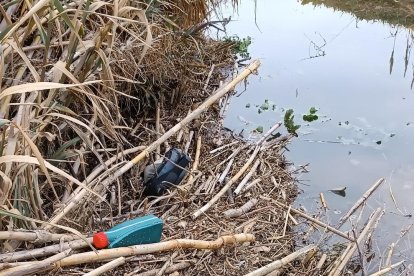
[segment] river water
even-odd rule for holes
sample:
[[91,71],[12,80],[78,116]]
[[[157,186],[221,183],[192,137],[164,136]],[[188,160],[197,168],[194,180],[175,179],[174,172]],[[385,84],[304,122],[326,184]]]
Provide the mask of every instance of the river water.
[[[298,174],[301,192],[295,206],[302,206],[310,212],[318,212],[319,194],[323,193],[329,209],[322,219],[333,224],[382,176],[387,180],[370,198],[363,212],[367,215],[378,207],[385,208],[385,213],[377,230],[374,244],[377,257],[372,269],[378,268],[390,244],[399,240],[394,253],[394,260],[404,259],[414,264],[414,249],[410,246],[414,239],[413,231],[409,231],[399,239],[402,232],[413,224],[414,180],[414,92],[411,88],[413,77],[413,63],[408,54],[412,43],[412,32],[400,26],[392,26],[382,22],[360,21],[350,14],[322,6],[304,5],[294,0],[257,0],[256,23],[254,1],[242,1],[237,13],[232,15],[233,22],[226,26],[228,35],[236,34],[241,38],[249,36],[253,39],[249,50],[251,57],[261,59],[262,63],[258,76],[250,77],[245,93],[233,98],[225,119],[226,126],[236,132],[242,131],[245,136],[261,125],[265,131],[278,121],[283,121],[284,110],[293,108],[296,122],[301,125],[298,138],[293,139],[286,153],[287,158],[294,163],[292,171],[307,163],[309,172]],[[302,114],[306,114],[311,107],[317,107],[319,118],[316,122],[307,123],[302,121]],[[327,190],[347,186],[345,198]]]

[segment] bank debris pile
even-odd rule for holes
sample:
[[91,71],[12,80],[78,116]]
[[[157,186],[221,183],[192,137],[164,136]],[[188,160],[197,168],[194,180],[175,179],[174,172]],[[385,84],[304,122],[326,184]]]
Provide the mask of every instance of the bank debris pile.
[[[292,228],[298,223],[298,216],[349,240],[349,236],[289,206],[297,195],[297,188],[282,155],[290,135],[277,136],[279,122],[267,132],[247,141],[223,129],[221,119],[231,97],[235,85],[257,70],[259,62],[255,61],[238,74],[234,65],[235,41],[212,40],[204,35],[205,28],[218,23],[225,25],[228,21],[210,23],[211,11],[222,1],[60,1],[56,0],[22,1],[0,1],[0,36],[1,44],[0,65],[1,162],[0,205],[0,273],[7,275],[25,275],[38,273],[99,275],[117,267],[110,273],[120,275],[212,275],[216,274],[231,275],[275,275],[283,272],[307,275],[327,269],[327,262],[316,262],[321,254],[306,255],[316,248],[312,245],[296,248]],[[99,250],[93,249],[91,235],[117,224],[147,214],[154,214],[164,221],[161,243]],[[141,173],[147,165],[162,157],[172,147],[181,149],[193,159],[181,184],[158,197],[144,197]]]

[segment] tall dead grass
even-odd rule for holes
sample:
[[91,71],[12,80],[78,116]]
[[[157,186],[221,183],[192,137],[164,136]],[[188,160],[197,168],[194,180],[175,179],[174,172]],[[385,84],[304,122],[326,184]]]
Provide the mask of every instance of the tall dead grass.
[[219,0],[169,1],[153,1],[115,0],[100,1],[88,0],[69,1],[51,0],[2,0],[0,4],[0,128],[0,230],[19,228],[31,229],[37,227],[39,221],[46,221],[57,208],[68,199],[77,186],[81,186],[94,193],[88,184],[103,177],[121,163],[122,153],[130,153],[134,146],[144,144],[154,137],[144,132],[134,135],[138,131],[134,127],[150,115],[155,104],[170,101],[177,103],[192,93],[202,90],[204,80],[212,64],[227,63],[231,57],[230,44],[207,39],[201,32],[185,37],[185,31],[209,18],[210,8],[218,4]]

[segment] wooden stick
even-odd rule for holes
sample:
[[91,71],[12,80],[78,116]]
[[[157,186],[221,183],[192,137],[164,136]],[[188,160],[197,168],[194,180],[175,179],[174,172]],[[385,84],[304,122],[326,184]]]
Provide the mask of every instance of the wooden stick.
[[[165,273],[169,274],[179,270],[182,270],[191,266],[193,264],[190,262],[180,262],[180,263],[173,265],[172,265],[165,270]],[[151,270],[138,274],[135,275],[137,276],[156,276],[157,272],[158,274],[159,269],[153,269],[155,270]]]
[[324,196],[322,192],[320,194],[320,199],[322,206],[326,212],[327,208],[328,209]]
[[189,137],[185,145],[184,150],[185,153],[188,153],[194,134],[194,132],[192,129],[189,134]]
[[228,218],[238,217],[248,212],[257,204],[258,200],[254,198],[247,202],[242,206],[240,208],[234,209],[230,209],[224,212],[224,215]]
[[378,276],[383,275],[395,268],[399,266],[405,262],[406,261],[400,261],[400,262],[390,265],[390,266],[379,271],[370,275],[371,276]]
[[239,184],[235,190],[234,192],[237,196],[238,195],[250,179],[257,169],[260,164],[260,160],[256,160],[249,172],[243,179]]
[[115,268],[124,264],[125,262],[125,257],[120,257],[118,258],[113,260],[93,270],[88,273],[84,274],[84,276],[97,276],[109,271]]
[[178,239],[167,241],[151,244],[146,244],[127,247],[123,247],[111,249],[105,249],[94,252],[88,252],[76,254],[63,259],[56,263],[56,267],[62,267],[89,263],[100,262],[115,258],[147,254],[158,252],[180,249],[206,249],[213,250],[221,248],[227,245],[233,245],[246,242],[253,242],[256,238],[250,234],[234,234],[236,235],[222,236],[214,241],[195,240],[187,239]]
[[268,274],[275,270],[276,270],[282,267],[308,252],[317,247],[314,245],[309,245],[305,247],[304,247],[293,253],[279,260],[277,260],[267,265],[245,275],[246,276],[263,276]]
[[235,176],[233,176],[219,192],[219,193],[214,196],[209,202],[192,214],[194,219],[204,213],[224,195],[231,187],[234,182],[236,182],[247,169],[256,157],[256,156],[260,150],[260,146],[256,146],[255,150],[254,151],[248,160]]
[[220,176],[217,181],[219,183],[217,184],[222,184],[224,181],[231,168],[233,163],[235,159],[233,157],[228,163],[226,167]]
[[356,250],[358,245],[361,244],[361,243],[370,230],[371,228],[374,224],[377,218],[380,214],[381,212],[381,208],[379,208],[374,211],[366,226],[363,230],[359,236],[357,240],[351,247],[348,252],[345,252],[343,259],[335,270],[331,271],[329,275],[335,276],[339,276],[344,268],[351,258],[353,254]]
[[57,254],[44,260],[33,263],[32,264],[24,265],[19,266],[4,270],[0,272],[0,275],[15,276],[20,276],[32,274],[41,271],[45,269],[50,269],[54,263],[66,257],[70,254],[71,250],[72,249],[69,249]]
[[320,272],[327,258],[327,254],[324,253],[321,257],[315,269],[315,273],[314,271],[313,275],[320,275]]
[[254,186],[258,183],[261,182],[261,178],[258,178],[254,180],[246,185],[246,186],[243,190],[243,192],[245,192],[252,188]]
[[[19,251],[17,252],[5,253],[0,255],[0,263],[5,262],[11,262],[30,259],[42,257],[52,255],[61,252],[62,250],[73,249],[73,250],[78,249],[89,247],[88,243],[81,239],[59,244],[58,244],[30,250]],[[86,238],[90,244],[94,238]]]
[[[198,117],[202,113],[210,106],[220,98],[226,94],[252,73],[257,70],[260,65],[260,60],[255,60],[241,72],[238,76],[228,83],[222,86],[202,104],[173,127],[164,134],[156,141],[154,142],[134,158],[128,162],[111,176],[104,180],[100,184],[100,190],[107,188],[113,181],[121,176],[132,168],[132,167],[140,162],[160,145],[176,133],[194,119]],[[82,204],[85,197],[88,193],[87,189],[83,189],[73,197],[62,207],[57,209],[49,222],[56,223],[72,210],[72,209],[80,204]]]
[[358,208],[362,205],[377,188],[384,182],[384,178],[380,178],[371,188],[366,191],[363,195],[350,209],[345,215],[340,218],[338,223],[336,227],[337,228],[339,229]]
[[69,241],[79,239],[79,236],[70,234],[56,234],[52,233],[42,230],[36,231],[0,231],[0,240],[10,240],[29,241],[37,243],[44,243],[54,241],[64,240]]
[[[318,225],[332,232],[333,233],[350,241],[354,241],[355,240],[351,237],[333,227],[326,224],[303,213],[296,209],[292,208],[290,208],[290,212],[294,213]],[[290,207],[286,205],[279,202],[275,200],[271,199],[272,201],[273,202],[281,207],[285,208],[286,210]]]

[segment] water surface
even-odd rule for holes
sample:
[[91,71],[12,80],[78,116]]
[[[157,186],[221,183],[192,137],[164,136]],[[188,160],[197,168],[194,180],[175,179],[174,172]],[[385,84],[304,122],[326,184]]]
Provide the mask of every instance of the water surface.
[[[368,214],[378,207],[385,208],[386,213],[376,234],[377,257],[385,253],[389,244],[398,240],[401,230],[413,224],[414,176],[414,92],[411,88],[413,76],[413,64],[406,51],[412,42],[412,32],[402,27],[392,26],[381,22],[359,21],[352,15],[321,6],[302,5],[294,0],[257,0],[257,27],[255,23],[254,1],[243,1],[239,8],[239,13],[231,16],[235,21],[227,26],[228,35],[236,34],[241,37],[251,36],[253,41],[249,49],[251,56],[262,60],[259,76],[251,77],[245,93],[233,99],[225,120],[225,125],[239,133],[243,128],[245,135],[258,126],[263,126],[265,131],[276,122],[282,120],[284,112],[288,107],[294,109],[298,123],[302,125],[299,131],[299,137],[293,140],[286,155],[296,166],[308,164],[309,173],[299,175],[301,193],[296,204],[306,207],[310,211],[320,206],[319,193],[324,193],[329,209],[324,220],[334,224],[376,180],[383,176],[387,181],[369,200],[364,212]],[[395,255],[396,260],[403,258],[414,264],[414,251],[410,246],[414,236],[411,230],[400,240]],[[301,118],[313,106],[317,108],[320,119],[305,126]],[[341,186],[346,186],[347,197],[341,197],[327,191]],[[270,109],[258,111],[266,99]],[[392,69],[390,71],[390,60],[393,52]]]

